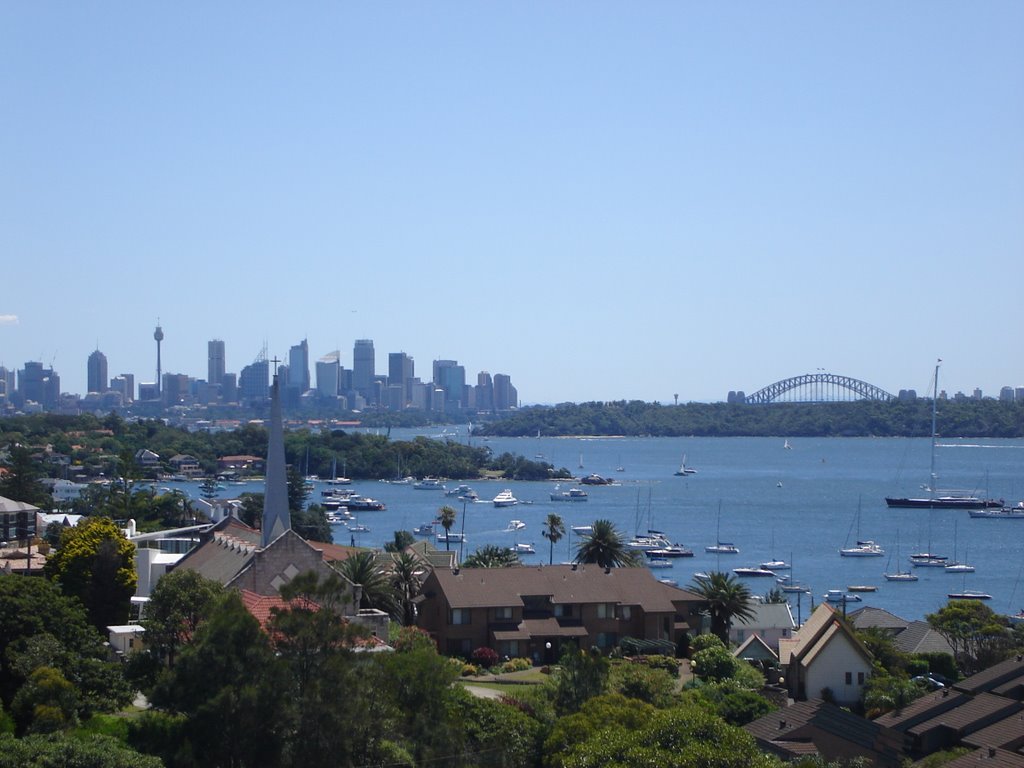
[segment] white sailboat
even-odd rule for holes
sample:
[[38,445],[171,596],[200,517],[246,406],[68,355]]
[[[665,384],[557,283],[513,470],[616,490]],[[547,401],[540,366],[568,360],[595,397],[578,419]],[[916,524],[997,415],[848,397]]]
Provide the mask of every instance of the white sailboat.
[[723,542],[720,537],[721,507],[721,502],[719,502],[716,530],[716,543],[705,547],[705,552],[715,554],[739,554],[739,549],[735,544],[728,542]]
[[687,456],[684,452],[682,459],[679,469],[674,473],[677,476],[682,476],[696,474],[697,470],[689,467],[688,468],[686,462]]
[[897,529],[896,557],[895,555],[896,565],[896,571],[891,570],[893,560],[891,556],[887,565],[886,570],[883,574],[884,578],[889,581],[902,582],[910,582],[918,580],[918,576],[914,573],[908,570],[900,570],[900,545],[899,532]]
[[[957,531],[958,527],[956,521],[954,521],[954,549],[953,560],[946,565],[944,569],[946,573],[975,573],[975,567],[965,562],[960,562],[957,558]],[[965,559],[966,561],[966,552]]]
[[844,557],[874,557],[884,555],[884,550],[872,540],[864,540],[860,538],[861,499],[858,499],[858,506],[855,521],[857,536],[855,546],[841,548],[838,553]]

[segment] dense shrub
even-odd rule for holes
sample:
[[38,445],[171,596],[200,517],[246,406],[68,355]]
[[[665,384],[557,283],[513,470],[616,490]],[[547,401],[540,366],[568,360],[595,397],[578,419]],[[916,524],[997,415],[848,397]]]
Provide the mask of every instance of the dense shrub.
[[530,660],[522,657],[510,659],[501,665],[501,671],[505,673],[524,671],[532,668],[532,664]]
[[488,670],[498,662],[498,653],[489,647],[479,647],[472,652],[471,659],[474,663]]

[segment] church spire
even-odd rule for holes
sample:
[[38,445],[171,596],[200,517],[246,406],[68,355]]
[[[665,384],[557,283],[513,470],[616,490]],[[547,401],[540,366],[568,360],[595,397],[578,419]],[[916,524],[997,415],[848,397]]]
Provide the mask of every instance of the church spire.
[[[271,415],[266,467],[266,479],[262,525],[262,546],[266,547],[283,533],[291,528],[286,471],[279,381],[276,372],[273,378],[271,405]],[[277,360],[273,360],[275,372]]]

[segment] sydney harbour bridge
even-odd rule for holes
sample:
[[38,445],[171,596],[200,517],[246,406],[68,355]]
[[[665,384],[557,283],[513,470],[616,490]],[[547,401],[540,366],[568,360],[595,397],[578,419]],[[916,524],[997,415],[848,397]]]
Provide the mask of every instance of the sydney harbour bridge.
[[762,404],[786,402],[795,403],[848,402],[863,400],[890,401],[896,397],[876,386],[855,378],[829,373],[819,372],[791,377],[771,384],[749,395],[739,392],[729,392],[729,402],[752,404]]

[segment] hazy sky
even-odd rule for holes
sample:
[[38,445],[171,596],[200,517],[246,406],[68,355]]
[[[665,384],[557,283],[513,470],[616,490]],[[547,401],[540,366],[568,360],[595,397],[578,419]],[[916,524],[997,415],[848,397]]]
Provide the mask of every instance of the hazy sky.
[[862,379],[886,389],[927,389],[936,357],[945,359],[940,385],[951,391],[1024,385],[1021,276],[1024,266],[1024,2],[574,2],[107,3],[11,2],[0,4],[0,364],[20,369],[28,359],[55,365],[66,391],[85,391],[87,355],[99,345],[111,372],[155,378],[154,325],[164,327],[163,370],[206,378],[206,340],[225,339],[228,370],[237,372],[267,344],[271,357],[307,337],[312,359],[339,348],[348,367],[355,338],[374,339],[378,372],[386,372],[388,351],[406,351],[426,381],[434,358],[458,359],[473,383],[479,370],[509,373],[524,403],[625,399],[718,401],[734,388],[751,392],[780,379],[821,369]]

